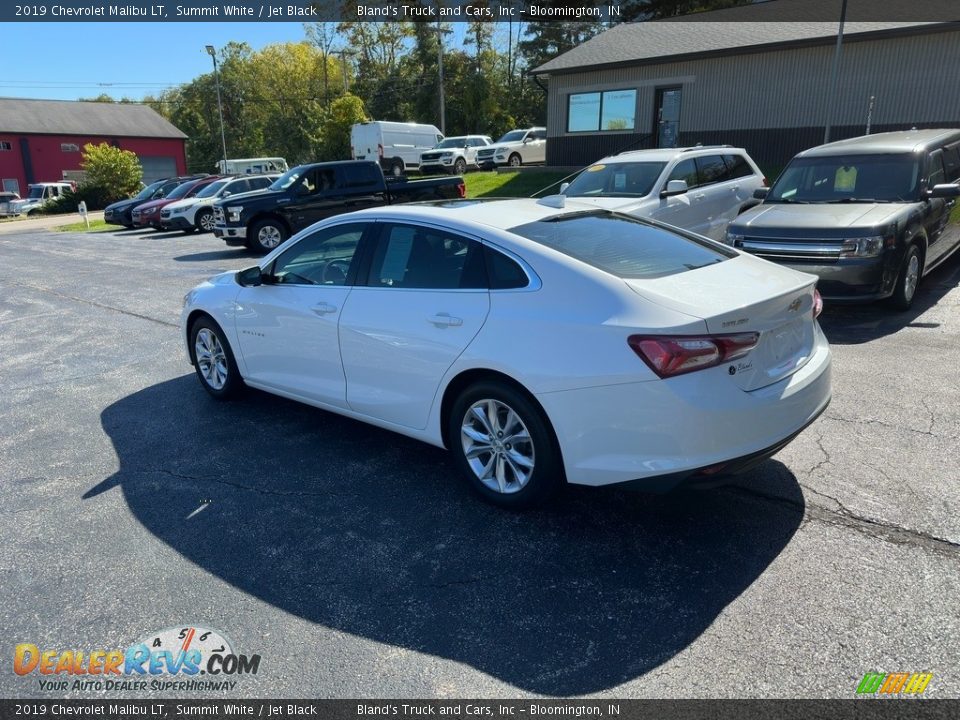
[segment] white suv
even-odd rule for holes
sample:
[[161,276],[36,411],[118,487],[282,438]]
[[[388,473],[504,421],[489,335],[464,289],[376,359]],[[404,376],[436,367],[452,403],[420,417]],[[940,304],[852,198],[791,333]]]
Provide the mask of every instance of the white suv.
[[609,157],[589,166],[570,183],[561,186],[561,193],[599,207],[640,217],[651,218],[722,242],[729,222],[742,212],[761,201],[753,199],[754,190],[766,186],[766,178],[745,150],[724,145],[632,151]]
[[507,165],[513,167],[530,164],[543,164],[546,159],[546,127],[534,127],[526,130],[512,130],[501,137],[496,143],[489,147],[480,149],[477,153],[477,164],[482,168],[491,168],[502,165]]
[[468,135],[469,136],[447,137],[432,149],[421,154],[419,169],[421,173],[436,172],[451,172],[455,175],[462,175],[469,169],[477,169],[477,153],[479,149],[494,144],[490,136]]
[[212,232],[214,225],[213,206],[216,201],[233,195],[265,189],[280,176],[279,175],[251,175],[235,177],[226,177],[213,182],[199,192],[196,196],[172,202],[161,209],[160,225],[165,230],[182,230],[186,235],[197,231]]

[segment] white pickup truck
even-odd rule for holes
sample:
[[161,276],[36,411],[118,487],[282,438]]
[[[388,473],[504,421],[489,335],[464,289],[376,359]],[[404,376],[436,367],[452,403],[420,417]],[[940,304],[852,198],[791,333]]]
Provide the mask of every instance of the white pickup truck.
[[65,192],[76,190],[72,182],[44,182],[29,185],[27,197],[7,203],[6,216],[30,215],[48,203],[62,196]]

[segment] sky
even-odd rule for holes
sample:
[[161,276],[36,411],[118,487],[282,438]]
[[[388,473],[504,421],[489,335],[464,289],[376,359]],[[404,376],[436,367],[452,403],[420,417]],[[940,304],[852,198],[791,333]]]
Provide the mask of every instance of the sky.
[[123,96],[138,100],[147,94],[159,94],[166,86],[182,84],[212,70],[212,62],[204,47],[209,44],[218,48],[230,41],[245,41],[255,49],[277,42],[296,42],[305,40],[303,25],[297,22],[229,23],[0,23],[0,64],[5,70],[0,76],[0,97],[74,100],[106,93],[118,99]]

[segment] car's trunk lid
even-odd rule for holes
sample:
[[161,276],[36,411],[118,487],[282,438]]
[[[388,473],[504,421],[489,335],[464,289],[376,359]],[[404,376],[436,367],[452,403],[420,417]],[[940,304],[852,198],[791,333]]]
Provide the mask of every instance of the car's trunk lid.
[[815,327],[812,309],[815,277],[742,255],[720,263],[659,278],[625,280],[630,288],[651,302],[703,319],[710,335],[756,332],[760,335],[757,345],[745,356],[727,364],[731,381],[743,390],[750,391],[775,383],[797,371],[805,364],[813,352]]

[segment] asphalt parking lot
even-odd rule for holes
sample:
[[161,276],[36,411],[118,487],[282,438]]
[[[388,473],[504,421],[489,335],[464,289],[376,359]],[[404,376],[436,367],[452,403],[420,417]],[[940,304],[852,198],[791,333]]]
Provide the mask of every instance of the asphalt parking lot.
[[[0,233],[0,624],[6,630],[0,661],[0,697],[143,697],[494,697],[591,695],[617,697],[852,697],[865,671],[933,672],[926,696],[960,698],[960,286],[960,256],[925,279],[912,313],[894,315],[883,306],[828,308],[821,321],[834,349],[834,401],[825,414],[789,447],[730,487],[653,496],[622,490],[572,489],[547,510],[515,515],[481,504],[461,485],[446,453],[384,431],[255,391],[239,402],[218,404],[205,395],[185,357],[177,327],[183,293],[212,273],[253,265],[253,258],[207,235],[142,232],[62,234],[41,231]],[[42,649],[122,649],[162,629],[190,626],[219,629],[241,653],[262,656],[257,675],[237,676],[230,692],[42,690],[36,673],[21,678],[12,671],[13,645],[32,642]]]

